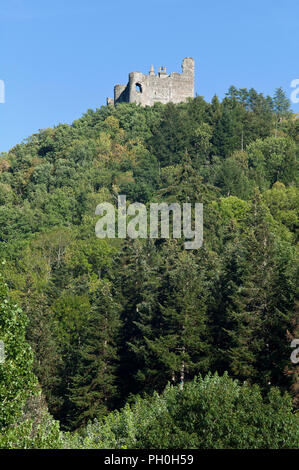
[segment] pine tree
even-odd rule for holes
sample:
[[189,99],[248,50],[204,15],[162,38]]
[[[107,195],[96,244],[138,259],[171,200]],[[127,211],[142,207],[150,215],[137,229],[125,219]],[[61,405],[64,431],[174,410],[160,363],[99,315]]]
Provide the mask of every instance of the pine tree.
[[288,269],[289,260],[279,259],[276,245],[267,220],[267,213],[260,196],[257,192],[252,200],[252,211],[243,251],[243,255],[239,262],[238,288],[233,290],[226,312],[226,316],[230,327],[226,330],[230,339],[228,348],[225,354],[229,363],[229,367],[233,374],[242,379],[248,379],[265,387],[267,384],[280,385],[286,385],[283,374],[283,370],[287,356],[287,330],[291,328],[292,316],[292,309],[294,297],[292,290],[291,276]]
[[94,287],[93,298],[93,306],[88,323],[84,326],[81,337],[81,346],[79,351],[80,357],[78,363],[78,371],[71,384],[69,394],[70,401],[73,405],[69,411],[70,413],[68,421],[72,427],[77,427],[87,423],[90,420],[105,415],[111,408],[117,394],[116,379],[116,373],[118,357],[117,350],[117,338],[120,326],[119,313],[119,307],[113,297],[109,283],[106,281],[97,281]]
[[162,118],[158,125],[157,124],[153,130],[153,135],[149,142],[151,150],[158,159],[162,166],[170,165],[178,163],[190,145],[190,139],[192,134],[192,130],[190,120],[183,116],[180,110],[180,108],[172,103],[168,103],[165,107],[163,113]]
[[228,107],[224,107],[221,116],[216,125],[214,131],[212,142],[214,146],[214,152],[218,155],[225,158],[229,156],[235,148],[235,137],[234,124],[231,110],[228,109]]
[[282,88],[283,87],[280,87],[275,90],[275,93],[273,99],[273,110],[276,116],[275,133],[275,137],[277,137],[278,127],[279,123],[285,118],[290,116],[290,102]]
[[142,391],[145,386],[146,389],[146,377],[138,375],[137,371],[143,370],[144,366],[144,359],[143,354],[139,354],[130,347],[131,344],[143,344],[143,338],[141,330],[136,325],[140,312],[140,304],[145,301],[144,305],[150,317],[152,310],[155,310],[157,292],[159,284],[159,257],[154,243],[151,239],[144,242],[140,240],[133,240],[125,243],[121,258],[118,278],[117,283],[121,292],[121,302],[122,306],[121,317],[121,326],[119,338],[119,346],[120,362],[118,372],[118,381],[121,392],[121,397],[122,403],[127,399],[129,394],[136,394]]
[[280,118],[287,117],[290,113],[290,102],[282,88],[283,87],[280,87],[275,90],[275,93],[273,99],[273,109],[278,118]]
[[171,243],[165,251],[165,263],[160,274],[159,289],[154,299],[150,303],[147,295],[138,307],[138,320],[135,322],[141,333],[140,340],[131,344],[132,350],[139,356],[143,357],[144,369],[138,371],[139,378],[145,381],[146,391],[161,390],[170,381],[183,385],[185,380],[197,373],[207,371],[209,364],[208,353],[209,345],[206,309],[206,297],[207,293],[205,277],[203,271],[199,272],[199,269],[192,254],[185,251],[181,252]]

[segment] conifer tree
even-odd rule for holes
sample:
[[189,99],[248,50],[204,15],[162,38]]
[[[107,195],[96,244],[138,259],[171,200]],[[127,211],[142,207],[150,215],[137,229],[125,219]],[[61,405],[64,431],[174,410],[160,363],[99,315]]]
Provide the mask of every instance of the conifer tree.
[[[119,339],[119,348],[120,360],[118,372],[118,382],[120,387],[122,399],[126,399],[130,393],[139,393],[145,386],[147,377],[138,375],[137,371],[143,370],[144,366],[144,356],[131,348],[130,344],[143,344],[142,332],[136,324],[140,313],[140,303],[145,302],[144,306],[147,311],[150,318],[155,309],[157,292],[159,284],[159,257],[154,243],[151,239],[144,242],[140,240],[133,240],[125,243],[121,258],[121,261],[117,283],[121,292],[120,300],[122,305],[121,318],[121,325]],[[150,321],[149,328],[151,330]]]
[[283,253],[285,259],[279,258],[278,249],[276,245],[267,220],[267,213],[262,203],[260,196],[257,192],[253,198],[251,216],[242,256],[239,261],[238,288],[233,290],[226,313],[229,328],[227,330],[230,345],[226,353],[231,371],[240,378],[248,379],[265,387],[269,383],[282,386],[284,382],[283,370],[285,363],[288,359],[287,350],[287,330],[291,328],[293,303],[294,299],[294,288],[289,270],[290,258],[290,253]]
[[78,363],[78,371],[71,384],[69,395],[70,402],[74,405],[70,407],[69,423],[73,427],[77,427],[87,423],[91,419],[104,415],[110,410],[117,394],[116,379],[116,372],[118,356],[117,351],[117,338],[120,326],[119,313],[119,306],[113,297],[108,281],[103,281],[97,280],[93,288],[93,306],[88,323],[84,326],[81,337],[81,345],[79,351],[80,357]]
[[138,320],[135,322],[141,333],[139,342],[131,343],[132,350],[139,356],[143,357],[144,369],[138,371],[139,378],[145,382],[147,391],[152,391],[156,388],[161,390],[169,381],[183,385],[186,379],[199,372],[207,371],[209,364],[208,354],[209,346],[209,337],[207,324],[206,305],[207,288],[204,272],[199,269],[191,252],[181,251],[175,245],[170,244],[165,251],[165,263],[160,274],[159,289],[153,302],[147,295],[138,307]]
[[275,90],[275,93],[273,99],[273,109],[278,118],[282,118],[288,116],[290,112],[290,102],[281,86]]
[[220,118],[217,123],[215,127],[212,141],[213,142],[215,154],[225,158],[229,156],[232,151],[234,150],[235,140],[234,124],[231,110],[228,109],[228,107],[224,107]]

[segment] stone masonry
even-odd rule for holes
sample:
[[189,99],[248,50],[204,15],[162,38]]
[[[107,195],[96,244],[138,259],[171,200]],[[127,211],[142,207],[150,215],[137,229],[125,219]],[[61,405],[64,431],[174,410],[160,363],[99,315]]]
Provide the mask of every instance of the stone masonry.
[[114,99],[107,98],[107,104],[112,105],[124,102],[130,103],[134,102],[143,106],[151,106],[156,102],[166,103],[170,102],[177,103],[182,102],[194,97],[194,59],[190,57],[185,57],[182,63],[182,73],[174,73],[168,74],[165,67],[159,67],[159,73],[155,74],[153,66],[151,66],[148,76],[139,72],[131,72],[129,75],[129,81],[127,85],[115,85],[114,90]]

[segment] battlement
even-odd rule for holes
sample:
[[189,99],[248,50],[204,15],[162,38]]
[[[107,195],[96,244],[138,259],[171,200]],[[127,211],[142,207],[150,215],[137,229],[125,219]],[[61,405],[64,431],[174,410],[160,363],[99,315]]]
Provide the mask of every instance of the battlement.
[[127,85],[115,85],[114,90],[114,99],[107,98],[107,104],[111,105],[123,102],[131,103],[134,102],[146,106],[151,106],[156,102],[166,103],[170,102],[177,103],[183,102],[190,98],[194,98],[194,59],[190,57],[185,57],[182,63],[182,73],[172,73],[168,74],[165,66],[159,68],[158,74],[155,74],[153,64],[150,68],[148,75],[143,74],[139,72],[130,72]]

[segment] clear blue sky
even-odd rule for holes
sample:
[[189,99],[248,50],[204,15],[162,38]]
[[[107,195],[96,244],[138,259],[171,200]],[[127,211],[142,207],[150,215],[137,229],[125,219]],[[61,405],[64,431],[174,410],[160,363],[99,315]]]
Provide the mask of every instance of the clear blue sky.
[[[61,122],[69,123],[78,118],[89,108],[95,109],[106,103],[106,96],[113,96],[113,86],[117,83],[126,83],[130,71],[148,72],[151,62],[154,66],[165,65],[168,71],[181,71],[181,61],[186,56],[194,56],[196,63],[196,92],[210,102],[215,92],[221,99],[231,84],[237,87],[253,87],[259,92],[272,95],[277,87],[282,86],[289,97],[292,90],[289,85],[293,79],[299,78],[299,0],[204,0],[50,0],[0,0],[0,79],[6,83],[6,102],[0,105],[0,152],[5,151],[40,129],[51,127]],[[299,113],[299,104],[293,104],[294,111]]]

